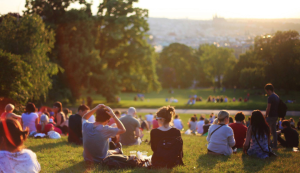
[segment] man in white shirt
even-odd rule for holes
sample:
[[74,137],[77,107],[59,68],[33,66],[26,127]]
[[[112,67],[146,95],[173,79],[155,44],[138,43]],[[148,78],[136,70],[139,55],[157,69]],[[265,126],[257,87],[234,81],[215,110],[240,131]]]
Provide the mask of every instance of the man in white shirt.
[[205,120],[203,116],[200,116],[200,119],[198,123],[197,124],[197,130],[198,134],[202,134],[203,132],[203,127],[205,123],[205,121],[203,120]]
[[152,127],[153,117],[154,117],[152,113],[151,113],[147,115],[145,115],[145,117],[147,122],[150,130],[152,129]]

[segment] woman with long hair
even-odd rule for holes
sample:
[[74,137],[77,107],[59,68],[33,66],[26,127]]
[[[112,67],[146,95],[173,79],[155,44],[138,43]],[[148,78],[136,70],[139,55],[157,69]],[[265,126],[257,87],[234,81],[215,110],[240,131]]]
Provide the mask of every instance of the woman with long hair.
[[254,110],[251,117],[250,124],[247,131],[246,140],[244,146],[244,152],[248,154],[249,155],[253,155],[263,159],[269,157],[269,151],[270,133],[270,129],[261,111],[257,110]]
[[28,149],[24,149],[24,141],[26,140],[29,133],[28,128],[26,128],[23,131],[20,124],[17,120],[13,119],[2,119],[0,122],[0,172],[26,172],[31,173],[40,172],[41,170],[40,164],[39,164],[35,153]]
[[54,122],[56,123],[56,127],[60,129],[62,132],[62,133],[66,134],[68,130],[67,124],[66,123],[66,119],[65,115],[63,111],[62,103],[57,101],[53,104],[54,118]]
[[39,122],[39,117],[37,113],[36,112],[36,108],[34,104],[30,102],[26,105],[25,113],[22,114],[21,123],[24,131],[27,127],[29,129],[29,133],[34,132],[36,132],[36,126]]
[[181,136],[181,134],[179,130],[173,127],[171,127],[171,123],[175,114],[175,110],[174,107],[169,106],[165,106],[161,108],[160,108],[156,114],[157,116],[156,118],[158,122],[159,126],[157,129],[152,129],[150,135],[151,150],[153,151],[152,164],[154,168],[166,167],[171,168],[178,165],[183,165],[182,156],[183,158],[183,142]]
[[49,123],[49,119],[47,115],[43,114],[41,117],[41,124],[39,124],[36,126],[38,134],[39,133],[44,133],[46,134],[50,131],[54,130],[54,128],[53,124],[51,124]]

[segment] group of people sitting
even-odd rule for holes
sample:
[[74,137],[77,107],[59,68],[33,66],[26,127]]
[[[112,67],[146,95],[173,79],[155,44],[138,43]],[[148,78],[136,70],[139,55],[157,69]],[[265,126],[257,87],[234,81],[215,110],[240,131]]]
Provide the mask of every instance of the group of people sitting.
[[213,96],[209,96],[207,100],[207,102],[220,103],[225,102],[225,103],[229,102],[228,98],[226,95],[225,97],[221,96],[215,96],[217,97]]

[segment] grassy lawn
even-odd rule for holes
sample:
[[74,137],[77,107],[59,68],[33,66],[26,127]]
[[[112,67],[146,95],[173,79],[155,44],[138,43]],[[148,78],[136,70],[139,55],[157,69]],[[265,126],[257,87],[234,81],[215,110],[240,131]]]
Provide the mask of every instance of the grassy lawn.
[[[156,170],[149,170],[145,168],[121,170],[109,170],[105,167],[97,166],[88,169],[83,160],[82,154],[83,150],[82,146],[78,146],[67,143],[67,137],[61,137],[63,138],[58,140],[46,139],[28,139],[25,144],[27,148],[31,149],[37,154],[38,160],[42,168],[42,172],[151,172],[155,173],[160,172],[298,172],[300,168],[299,166],[300,154],[280,147],[276,153],[280,156],[276,158],[269,158],[264,160],[244,155],[241,151],[231,156],[214,156],[206,154],[207,150],[206,145],[207,144],[206,137],[198,136],[190,136],[182,134],[182,136],[184,143],[184,156],[183,160],[186,166],[177,167],[171,170],[164,169]],[[129,155],[129,151],[135,150],[138,151],[147,151],[149,155],[153,155],[149,144],[143,143],[142,145],[138,146],[123,147],[124,154]],[[180,114],[181,118],[186,130],[187,128],[187,121],[193,115],[189,114]],[[150,139],[150,132],[144,132],[145,134],[144,139]],[[294,117],[297,123],[298,118]]]
[[[120,103],[110,104],[109,105],[114,108],[127,108],[133,106],[139,108],[157,108],[166,105],[172,105],[177,108],[194,109],[210,109],[247,110],[252,110],[256,109],[265,110],[267,103],[267,96],[263,95],[265,94],[263,90],[236,90],[235,93],[233,89],[229,89],[223,92],[217,90],[215,94],[212,89],[175,89],[173,94],[169,94],[168,90],[164,89],[159,92],[152,92],[144,94],[146,100],[142,101],[134,101],[133,99],[138,93],[121,93],[119,96],[121,99]],[[300,111],[300,92],[291,92],[288,94],[286,94],[282,91],[276,91],[283,101],[290,100],[296,100],[299,102],[291,104],[287,104],[290,111],[295,110]],[[214,96],[227,96],[231,102],[225,103],[207,103],[206,101],[209,95]],[[92,93],[88,94],[86,93],[81,96],[85,99],[88,95],[94,100],[93,104],[106,103],[105,99],[100,95]],[[189,96],[196,95],[202,97],[204,101],[198,102],[194,105],[187,105]],[[250,101],[245,103],[246,102],[233,102],[231,101],[234,96],[237,100],[240,97],[245,98],[248,92],[250,95]],[[166,102],[166,98],[170,98],[172,97],[178,100],[178,103],[172,103]],[[77,103],[76,107],[81,103],[82,99],[80,99]],[[259,91],[262,95],[258,95]]]

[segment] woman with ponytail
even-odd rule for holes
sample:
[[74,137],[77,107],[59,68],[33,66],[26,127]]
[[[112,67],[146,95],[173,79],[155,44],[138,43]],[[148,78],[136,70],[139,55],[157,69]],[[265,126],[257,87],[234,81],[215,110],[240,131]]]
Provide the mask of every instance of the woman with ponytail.
[[157,129],[152,129],[150,135],[151,150],[153,151],[152,164],[154,168],[159,168],[164,167],[171,168],[178,165],[183,165],[182,156],[183,158],[183,149],[182,151],[183,142],[181,136],[181,134],[179,130],[171,126],[171,123],[175,114],[175,110],[174,107],[169,106],[165,106],[161,108],[160,108],[156,114],[156,118],[158,122],[159,126]]
[[54,128],[53,124],[49,124],[49,119],[47,115],[43,114],[40,119],[41,119],[41,124],[39,124],[36,126],[37,130],[38,133],[42,133],[46,134],[50,131],[54,130]]
[[32,150],[25,149],[23,144],[27,137],[29,132],[27,128],[23,131],[21,126],[19,122],[13,119],[2,119],[0,122],[0,172],[23,172],[34,173],[42,171],[40,165],[37,160],[36,154],[31,151]]

